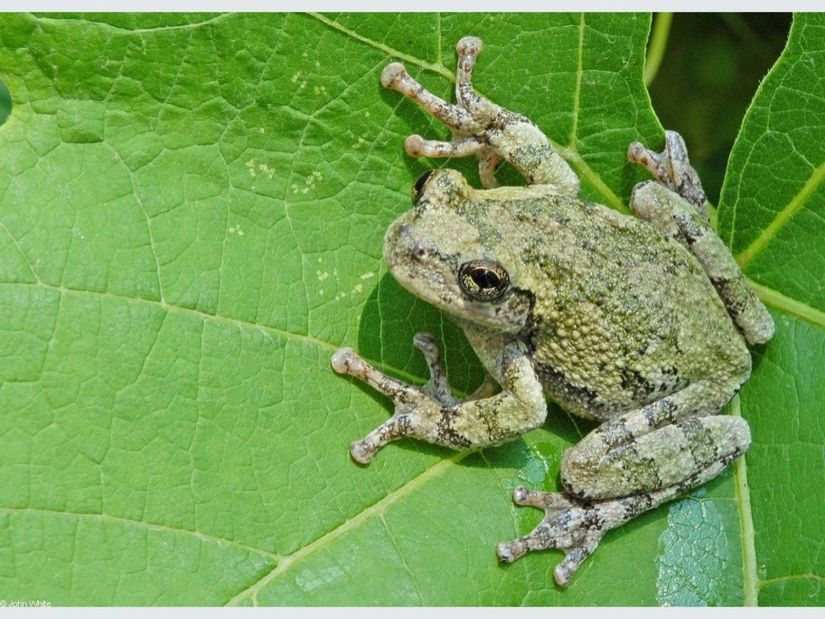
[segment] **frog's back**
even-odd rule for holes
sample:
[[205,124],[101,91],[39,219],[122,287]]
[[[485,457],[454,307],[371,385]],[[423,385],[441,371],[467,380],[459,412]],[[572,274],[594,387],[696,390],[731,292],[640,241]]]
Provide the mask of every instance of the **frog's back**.
[[567,409],[582,416],[603,419],[658,399],[696,380],[711,378],[709,368],[749,365],[750,356],[724,306],[700,264],[688,250],[646,222],[596,204],[559,196],[539,205],[514,205],[513,218],[518,220],[521,240],[513,239],[520,252],[519,282],[535,292],[535,304],[523,336],[533,355],[535,368],[549,394]]

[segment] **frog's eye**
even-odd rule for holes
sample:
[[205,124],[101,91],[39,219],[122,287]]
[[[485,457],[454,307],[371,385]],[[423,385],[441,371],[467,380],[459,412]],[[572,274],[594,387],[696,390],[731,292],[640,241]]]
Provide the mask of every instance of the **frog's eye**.
[[413,204],[417,203],[424,188],[424,187],[433,173],[435,171],[431,169],[424,172],[416,181],[412,189],[412,200]]
[[459,270],[458,277],[459,286],[466,295],[473,300],[489,302],[495,302],[501,299],[508,290],[510,282],[509,274],[498,262],[487,260],[474,260],[462,264]]

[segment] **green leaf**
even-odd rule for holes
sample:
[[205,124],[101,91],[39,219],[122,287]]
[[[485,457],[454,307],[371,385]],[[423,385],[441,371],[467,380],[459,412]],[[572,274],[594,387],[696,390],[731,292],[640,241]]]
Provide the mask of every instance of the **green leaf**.
[[825,234],[825,20],[822,14],[796,15],[786,49],[758,90],[731,155],[720,204],[720,228],[734,255],[772,309],[777,322],[777,335],[759,356],[752,379],[742,393],[742,409],[753,430],[753,444],[747,456],[748,486],[743,491],[752,508],[752,522],[746,523],[747,551],[745,578],[750,598],[764,605],[822,605],[825,601],[825,558],[821,551],[825,518],[822,506],[825,501],[825,423],[821,412],[825,386],[825,251],[821,240]]
[[[748,457],[748,495],[743,465],[669,508],[658,509],[609,534],[567,590],[556,589],[551,575],[560,553],[535,553],[506,568],[495,561],[494,545],[531,529],[539,514],[510,504],[514,485],[555,488],[560,454],[589,428],[560,412],[522,440],[466,456],[408,440],[386,447],[367,469],[353,464],[346,448],[387,416],[389,403],[329,369],[329,356],[339,345],[351,345],[394,375],[423,381],[427,368],[411,346],[412,333],[426,328],[444,340],[450,378],[464,392],[475,388],[482,374],[471,350],[449,320],[402,290],[382,269],[381,240],[387,225],[409,205],[409,187],[420,172],[441,162],[411,160],[400,146],[408,133],[445,137],[446,131],[377,80],[388,61],[399,58],[428,88],[449,97],[456,40],[472,32],[486,41],[475,79],[482,93],[538,121],[582,176],[585,195],[619,209],[643,173],[625,162],[626,145],[635,138],[656,146],[662,137],[641,78],[650,17],[629,15],[43,15],[0,15],[0,75],[13,97],[12,114],[0,130],[0,437],[0,599],[44,599],[54,604],[426,604],[431,605],[740,604],[759,588],[768,603],[802,603],[822,580],[816,547],[823,524],[812,497],[821,497],[823,428],[814,415],[822,324],[776,303],[779,333],[766,348],[740,403],[757,439]],[[753,262],[746,271],[771,294],[821,310],[808,279],[781,287]],[[733,204],[741,214],[758,208],[725,196],[719,212],[726,238],[755,233],[728,218]],[[789,51],[758,95],[765,98],[781,67],[806,66]],[[743,187],[766,180],[733,159]],[[804,232],[797,245],[815,253],[815,234]],[[813,107],[793,113],[803,124],[817,117]],[[475,180],[472,161],[449,161]],[[815,269],[802,259],[776,272]],[[808,571],[815,579],[773,581]],[[803,77],[795,89],[816,87]]]

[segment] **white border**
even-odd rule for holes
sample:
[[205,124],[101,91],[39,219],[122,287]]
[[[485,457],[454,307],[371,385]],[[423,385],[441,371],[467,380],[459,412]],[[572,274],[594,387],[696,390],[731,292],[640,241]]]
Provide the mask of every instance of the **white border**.
[[[400,3],[401,12],[546,12],[575,10],[612,12],[621,11],[679,11],[683,12],[730,11],[758,12],[763,11],[791,12],[796,11],[822,11],[824,7],[821,0],[794,0],[781,4],[764,0],[579,0],[574,2],[557,0],[438,0],[417,0],[413,3]],[[382,0],[146,0],[22,0],[4,0],[0,10],[4,12],[187,12],[287,12],[310,11],[348,12],[399,12],[393,3]]]

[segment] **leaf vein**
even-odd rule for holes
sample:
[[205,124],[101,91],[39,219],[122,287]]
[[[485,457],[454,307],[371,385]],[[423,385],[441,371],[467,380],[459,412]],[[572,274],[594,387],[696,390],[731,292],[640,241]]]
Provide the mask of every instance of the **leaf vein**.
[[426,599],[419,584],[416,579],[414,572],[410,567],[398,543],[398,541],[391,529],[383,513],[379,517],[382,525],[395,551],[399,561],[402,567],[407,574],[409,579],[413,583],[419,604],[424,605]]
[[[740,518],[740,533],[742,560],[743,584],[743,606],[757,606],[759,581],[758,576],[755,543],[755,532],[751,506],[750,492],[747,477],[746,456],[737,459],[734,467],[735,495]],[[732,401],[731,410],[732,415],[741,417],[741,410],[739,397],[737,394]]]
[[761,581],[759,585],[761,588],[790,581],[801,580],[812,580],[825,583],[825,577],[811,573],[806,573],[802,574],[796,574],[772,578]]
[[308,13],[309,16],[314,18],[331,28],[340,32],[358,41],[384,52],[389,56],[395,57],[425,69],[433,71],[443,76],[454,82],[454,78],[450,71],[439,62],[429,62],[408,54],[402,52],[384,44],[373,40],[358,33],[319,13]]
[[140,196],[134,181],[134,175],[120,155],[108,142],[105,142],[106,147],[112,152],[117,162],[122,166],[129,178],[135,200],[146,222],[147,232],[149,244],[156,271],[158,291],[161,303],[165,302],[164,292],[161,274],[161,269],[152,226],[152,220],[145,207],[142,197]]
[[803,208],[825,179],[825,161],[814,169],[810,176],[801,189],[793,197],[777,214],[773,220],[746,249],[735,258],[742,269],[764,250],[770,242],[789,221],[796,214]]
[[125,34],[142,34],[172,32],[173,31],[195,29],[216,23],[237,15],[230,13],[221,13],[199,22],[187,24],[182,24],[174,26],[161,26],[150,28],[136,28],[132,29],[123,27],[92,19],[88,17],[80,18],[58,18],[38,15],[38,16],[31,15],[32,18],[39,22],[60,24],[69,23],[79,23],[86,26],[91,25]]
[[20,245],[16,237],[11,232],[1,218],[0,220],[0,227],[4,230],[19,253],[24,260],[32,275],[36,282],[40,283],[42,281],[37,273],[31,260]]
[[748,280],[749,285],[754,288],[758,295],[767,305],[806,321],[818,327],[825,328],[825,312],[817,309],[801,301],[788,297],[777,291],[768,287],[759,284],[751,280]]
[[585,22],[585,14],[580,12],[578,50],[576,76],[576,81],[574,90],[573,107],[573,115],[570,139],[568,148],[575,149],[577,142],[578,122],[580,111],[580,105],[581,87],[583,75],[583,42]]
[[460,452],[431,466],[375,503],[320,537],[290,554],[283,557],[276,567],[254,583],[228,601],[224,606],[233,606],[246,599],[251,598],[253,603],[257,603],[257,595],[265,586],[286,572],[293,566],[316,551],[325,547],[343,535],[359,527],[374,517],[382,517],[388,507],[407,496],[431,480],[437,477],[473,452]]
[[41,514],[49,516],[73,518],[78,521],[85,520],[98,521],[106,523],[113,523],[142,528],[153,531],[178,535],[185,535],[194,537],[205,543],[215,544],[232,547],[245,552],[256,554],[276,562],[282,560],[282,556],[265,550],[244,544],[235,540],[228,539],[194,530],[180,528],[101,513],[85,513],[33,507],[19,508],[0,506],[0,510],[14,514]]

